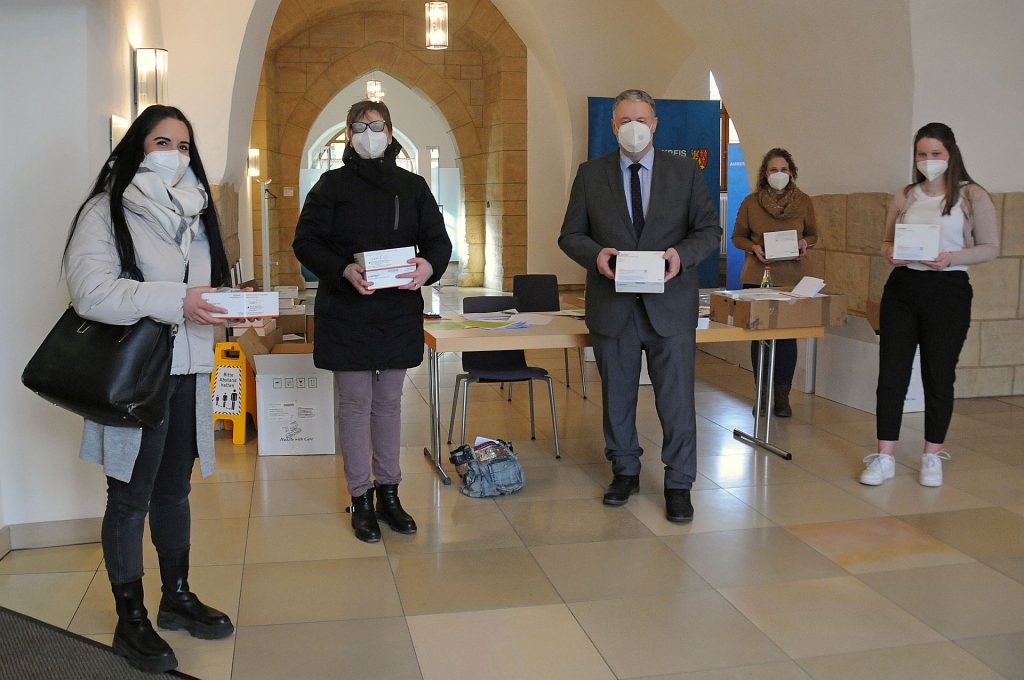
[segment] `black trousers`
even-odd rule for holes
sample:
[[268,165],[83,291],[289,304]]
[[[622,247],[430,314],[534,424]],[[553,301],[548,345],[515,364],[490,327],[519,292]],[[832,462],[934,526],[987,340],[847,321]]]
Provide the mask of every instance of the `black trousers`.
[[[775,385],[792,385],[798,357],[797,341],[793,339],[776,340],[776,355],[773,375]],[[754,378],[756,384],[758,372],[758,358],[760,341],[753,341],[750,345],[751,360]],[[763,384],[767,385],[768,375],[769,349],[765,342],[765,366],[762,373]],[[743,289],[759,287],[752,284],[743,284]]]
[[159,555],[177,556],[190,548],[190,510],[188,501],[193,464],[198,455],[196,439],[196,375],[171,375],[167,416],[160,427],[143,430],[142,441],[130,482],[126,483],[111,477],[107,477],[107,503],[102,525],[101,540],[106,566],[111,583],[117,584],[135,581],[143,576],[143,557],[142,546],[145,517],[149,513],[152,541]]
[[920,271],[898,266],[892,272],[884,288],[880,313],[880,349],[876,412],[877,438],[884,441],[897,441],[899,437],[905,397],[911,376],[915,351],[920,347],[922,380],[925,400],[925,440],[939,445],[944,442],[952,415],[954,396],[955,370],[970,324],[972,289],[966,272]]

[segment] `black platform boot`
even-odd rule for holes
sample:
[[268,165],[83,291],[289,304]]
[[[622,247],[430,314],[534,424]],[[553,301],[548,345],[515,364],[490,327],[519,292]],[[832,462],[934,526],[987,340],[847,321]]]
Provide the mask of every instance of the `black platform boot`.
[[135,668],[148,672],[166,672],[176,668],[178,662],[172,649],[154,630],[148,617],[148,613],[144,605],[144,595],[142,581],[140,579],[132,582],[111,585],[118,619],[113,637],[112,648],[115,653],[123,657]]
[[230,619],[226,614],[203,604],[189,589],[188,579],[189,565],[189,551],[171,557],[159,555],[159,561],[162,585],[162,593],[157,620],[158,626],[164,629],[175,630],[186,629],[192,637],[202,639],[222,639],[232,634],[234,627]]
[[352,496],[352,525],[357,539],[369,543],[375,543],[381,540],[381,531],[374,511],[373,500],[374,491],[371,486],[362,496]]
[[418,530],[415,521],[402,507],[398,494],[398,484],[378,485],[376,489],[377,498],[376,511],[378,518],[384,521],[393,530],[402,534],[414,534]]

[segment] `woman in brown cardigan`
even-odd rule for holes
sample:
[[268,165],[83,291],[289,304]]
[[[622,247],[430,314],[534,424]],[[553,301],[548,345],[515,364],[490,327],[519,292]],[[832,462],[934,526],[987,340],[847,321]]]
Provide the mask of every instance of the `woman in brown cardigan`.
[[[771,279],[775,286],[791,286],[796,284],[803,275],[803,263],[807,249],[817,243],[817,229],[812,202],[809,196],[796,187],[797,168],[790,153],[783,148],[773,148],[764,156],[758,174],[757,191],[746,197],[739,208],[732,236],[733,245],[747,252],[740,278],[744,288],[757,287],[761,282],[767,261],[764,252],[764,233],[795,229],[799,245],[799,256],[796,260],[771,261]],[[776,344],[776,357],[774,375],[774,414],[780,417],[790,417],[792,413],[789,397],[797,359],[796,340],[778,340]],[[757,342],[751,344],[751,356],[756,372],[757,358]]]

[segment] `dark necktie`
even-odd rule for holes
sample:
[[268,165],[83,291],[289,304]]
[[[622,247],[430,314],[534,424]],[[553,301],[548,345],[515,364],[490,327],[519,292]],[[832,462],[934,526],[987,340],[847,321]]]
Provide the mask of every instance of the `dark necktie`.
[[631,197],[632,222],[637,236],[639,237],[644,226],[644,221],[642,197],[641,186],[639,172],[641,167],[641,163],[635,162],[630,165],[631,177],[630,181]]

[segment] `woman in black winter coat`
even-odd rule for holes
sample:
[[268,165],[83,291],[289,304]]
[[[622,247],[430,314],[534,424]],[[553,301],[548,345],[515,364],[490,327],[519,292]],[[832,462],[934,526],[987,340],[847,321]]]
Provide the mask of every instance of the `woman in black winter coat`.
[[[293,248],[298,260],[320,279],[315,309],[315,366],[335,372],[336,432],[343,457],[348,490],[352,497],[352,524],[357,538],[370,543],[381,540],[378,516],[398,533],[415,533],[416,523],[404,510],[398,498],[402,387],[407,369],[421,364],[423,352],[423,304],[420,288],[439,280],[448,263],[452,248],[440,211],[423,177],[397,167],[395,159],[402,147],[393,137],[391,116],[384,103],[361,101],[353,105],[347,114],[348,140],[341,168],[326,172],[308,194],[297,225]],[[399,276],[409,283],[375,291],[355,257],[360,252],[414,246],[418,255],[408,261],[416,270]]]

